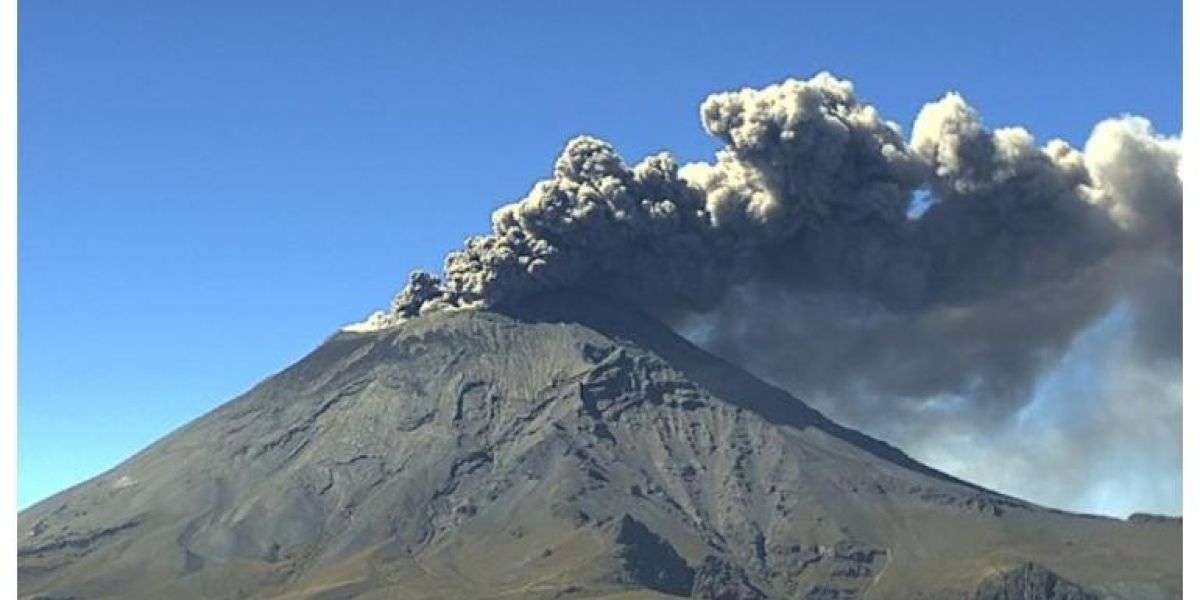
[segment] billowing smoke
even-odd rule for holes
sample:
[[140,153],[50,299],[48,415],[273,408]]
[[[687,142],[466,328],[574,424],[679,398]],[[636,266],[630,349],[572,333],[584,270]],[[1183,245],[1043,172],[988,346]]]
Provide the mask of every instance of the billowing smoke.
[[630,168],[609,144],[586,136],[571,140],[555,164],[552,178],[536,183],[527,197],[494,212],[492,234],[468,239],[465,248],[447,256],[443,281],[418,272],[393,305],[393,315],[400,318],[456,306],[494,306],[549,289],[586,287],[609,291],[639,305],[694,310],[709,309],[734,285],[755,278],[779,245],[806,239],[825,228],[853,231],[878,229],[871,237],[900,233],[913,190],[925,180],[928,166],[904,141],[898,125],[882,120],[873,108],[858,102],[849,83],[824,73],[809,81],[790,81],[763,89],[711,96],[701,108],[705,129],[727,143],[714,164],[679,165],[666,153],[648,157]]
[[[1125,116],[1098,124],[1082,152],[1057,139],[1039,147],[1030,133],[1020,128],[989,129],[960,95],[952,93],[920,110],[907,141],[900,127],[857,98],[850,83],[822,73],[812,79],[712,95],[700,107],[704,130],[725,143],[712,162],[680,166],[665,152],[628,166],[609,144],[586,136],[569,141],[548,179],[536,183],[528,196],[493,213],[491,234],[472,238],[447,257],[443,277],[417,271],[377,326],[433,311],[498,306],[553,289],[597,290],[656,312],[699,343],[795,392],[832,415],[942,464],[955,464],[947,450],[964,439],[980,440],[970,448],[1028,433],[1027,415],[1054,395],[1047,378],[1069,366],[1080,338],[1120,312],[1120,333],[1106,337],[1115,350],[1096,353],[1105,377],[1128,373],[1078,408],[1125,418],[1085,418],[1095,427],[1133,426],[1121,406],[1149,399],[1113,397],[1111,390],[1161,396],[1156,415],[1178,442],[1182,189],[1179,141],[1159,136],[1145,119]],[[1177,465],[1178,443],[1162,445],[1163,428],[1150,428],[1157,444],[1175,454],[1145,459]],[[1160,384],[1139,392],[1127,384],[1147,372]],[[1046,501],[1078,508],[1079,498],[1042,493]],[[1012,492],[1039,495],[1006,482]]]

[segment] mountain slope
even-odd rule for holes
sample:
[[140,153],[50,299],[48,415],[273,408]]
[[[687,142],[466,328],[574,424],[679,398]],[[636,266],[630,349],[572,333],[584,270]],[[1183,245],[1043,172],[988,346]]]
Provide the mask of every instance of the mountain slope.
[[[552,297],[507,313],[469,311],[431,315],[379,332],[338,334],[296,364],[222,407],[169,435],[109,472],[38,504],[19,515],[19,577],[23,598],[630,598],[873,598],[1055,597],[1056,589],[1123,598],[1179,598],[1181,528],[1174,522],[1132,523],[1051,511],[953,479],[872,438],[839,426],[786,394],[703,352],[650,318],[579,298]],[[1034,588],[1049,590],[1040,596],[1004,594]]]

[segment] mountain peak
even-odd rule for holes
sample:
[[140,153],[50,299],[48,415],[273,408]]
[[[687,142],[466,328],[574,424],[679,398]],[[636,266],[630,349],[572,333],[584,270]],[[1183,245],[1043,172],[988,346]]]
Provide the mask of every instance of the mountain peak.
[[[340,332],[296,364],[156,443],[108,473],[40,503],[20,515],[21,594],[140,598],[239,597],[404,597],[408,598],[575,597],[821,598],[962,596],[994,569],[1032,561],[1100,590],[1178,590],[1177,530],[1052,512],[951,478],[866,435],[839,426],[802,402],[696,347],[640,311],[602,300],[559,295],[496,309],[439,312],[376,331]],[[1161,564],[1160,577],[1134,565],[1134,556]]]

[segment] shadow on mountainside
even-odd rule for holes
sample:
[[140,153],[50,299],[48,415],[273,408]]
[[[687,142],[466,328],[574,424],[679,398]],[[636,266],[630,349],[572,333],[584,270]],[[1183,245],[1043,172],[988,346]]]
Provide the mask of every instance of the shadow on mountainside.
[[615,339],[627,341],[653,351],[689,378],[706,388],[716,396],[759,415],[773,423],[798,428],[813,427],[849,443],[879,458],[919,473],[1025,504],[1021,501],[954,477],[916,461],[898,448],[853,429],[838,424],[785,391],[761,381],[740,368],[699,348],[644,311],[607,298],[597,298],[570,292],[559,292],[524,299],[518,304],[503,305],[492,310],[516,320],[531,323],[578,323]]

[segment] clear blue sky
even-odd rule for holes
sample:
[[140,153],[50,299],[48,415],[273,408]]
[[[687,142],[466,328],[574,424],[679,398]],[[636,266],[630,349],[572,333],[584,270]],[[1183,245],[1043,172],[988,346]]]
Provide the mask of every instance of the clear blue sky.
[[24,506],[100,472],[292,362],[340,326],[386,304],[411,267],[439,268],[441,256],[469,234],[485,231],[491,208],[520,197],[548,168],[565,139],[583,132],[609,139],[630,159],[665,147],[686,161],[709,157],[715,145],[698,126],[697,104],[710,92],[828,70],[855,82],[860,95],[907,128],[922,103],[959,89],[991,125],[1022,124],[1043,139],[1060,136],[1080,145],[1097,120],[1127,112],[1146,115],[1165,133],[1180,129],[1180,3],[1163,1],[652,3],[643,2],[431,3],[424,8],[392,1],[314,2],[39,0],[20,2],[19,506]]

